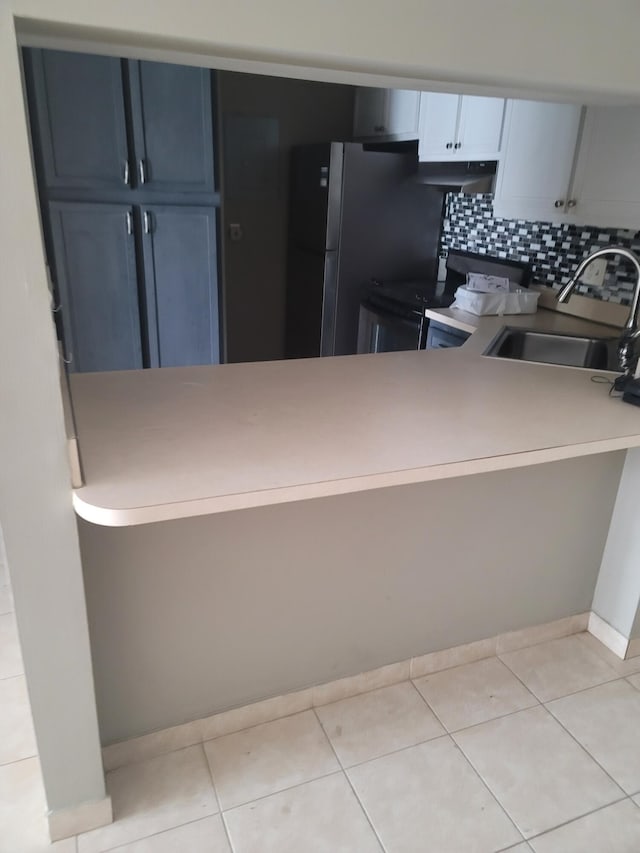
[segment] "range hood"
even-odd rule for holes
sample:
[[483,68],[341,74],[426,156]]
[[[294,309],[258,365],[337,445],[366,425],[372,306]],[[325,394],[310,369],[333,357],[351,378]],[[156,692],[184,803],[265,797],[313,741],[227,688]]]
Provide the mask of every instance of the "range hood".
[[493,192],[497,165],[497,161],[484,161],[482,162],[422,162],[418,164],[418,170],[413,179],[419,183],[444,192],[487,193]]

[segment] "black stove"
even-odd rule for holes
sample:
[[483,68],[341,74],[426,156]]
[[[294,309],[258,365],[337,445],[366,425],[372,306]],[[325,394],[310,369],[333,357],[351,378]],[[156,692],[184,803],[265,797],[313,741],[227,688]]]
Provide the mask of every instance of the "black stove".
[[401,312],[404,310],[410,316],[423,317],[425,308],[433,308],[448,307],[454,300],[454,295],[445,291],[445,282],[432,280],[412,280],[410,281],[373,281],[367,292],[364,302],[369,304],[373,307],[394,309]]
[[445,282],[433,279],[390,281],[372,281],[365,291],[361,305],[358,336],[358,353],[365,353],[423,349],[426,344],[428,321],[425,317],[425,309],[449,307],[453,302],[457,287],[465,283],[467,272],[482,272],[505,275],[522,286],[528,286],[530,270],[529,265],[519,262],[450,249],[447,260]]

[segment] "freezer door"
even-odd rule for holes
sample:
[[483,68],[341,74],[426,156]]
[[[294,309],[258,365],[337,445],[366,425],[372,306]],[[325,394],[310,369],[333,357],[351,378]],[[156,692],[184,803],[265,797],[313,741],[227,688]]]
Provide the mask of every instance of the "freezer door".
[[294,147],[291,163],[290,240],[296,247],[316,252],[332,251],[337,249],[340,229],[343,147],[342,142]]
[[334,355],[354,354],[357,350],[358,321],[360,304],[371,280],[400,280],[435,279],[437,267],[437,253],[442,217],[444,196],[430,188],[416,184],[412,178],[416,168],[411,155],[376,151],[363,151],[360,145],[346,143],[344,147],[341,226],[340,231]]

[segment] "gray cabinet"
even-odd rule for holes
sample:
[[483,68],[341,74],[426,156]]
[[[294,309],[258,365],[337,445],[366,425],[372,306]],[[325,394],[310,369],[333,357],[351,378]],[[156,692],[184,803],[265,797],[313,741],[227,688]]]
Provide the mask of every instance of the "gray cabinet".
[[161,367],[219,363],[219,334],[215,211],[209,207],[145,206],[142,210],[143,252],[145,276],[146,312],[148,320],[149,349],[151,366]]
[[54,271],[65,351],[71,356],[70,371],[87,371],[219,363],[219,338],[216,206],[220,203],[215,186],[212,87],[212,73],[206,69],[47,50],[25,49],[25,72],[49,265]]
[[211,74],[209,70],[162,63],[130,61],[129,66],[131,93],[133,134],[136,159],[136,180],[139,185],[146,184],[149,190],[156,192],[214,193],[214,188]]
[[50,188],[122,188],[127,186],[129,164],[121,61],[114,58],[47,50],[25,51],[27,77],[31,90],[32,121],[36,128],[43,182]]
[[50,207],[50,223],[55,256],[55,268],[64,332],[66,354],[71,371],[98,371],[142,368],[143,364],[132,211],[127,205],[51,202]]

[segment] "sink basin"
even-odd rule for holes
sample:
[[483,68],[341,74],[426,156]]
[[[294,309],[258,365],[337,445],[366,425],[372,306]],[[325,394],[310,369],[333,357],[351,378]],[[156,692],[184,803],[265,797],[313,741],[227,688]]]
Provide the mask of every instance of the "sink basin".
[[484,354],[489,356],[601,370],[619,371],[617,352],[618,338],[597,338],[538,331],[524,328],[507,326],[503,328],[493,340]]

